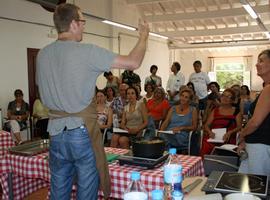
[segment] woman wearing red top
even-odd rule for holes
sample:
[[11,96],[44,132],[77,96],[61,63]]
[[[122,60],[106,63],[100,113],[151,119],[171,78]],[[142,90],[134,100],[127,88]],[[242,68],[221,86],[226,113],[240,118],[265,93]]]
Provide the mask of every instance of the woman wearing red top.
[[217,128],[225,128],[228,130],[227,131],[223,137],[224,143],[235,144],[236,144],[236,133],[241,130],[242,115],[239,109],[240,108],[233,107],[233,103],[234,103],[236,97],[235,92],[231,89],[226,89],[221,96],[221,101],[220,106],[214,109],[208,117],[204,128],[205,134],[203,138],[203,143],[201,153],[201,155],[207,154],[211,153],[211,152],[216,145],[219,145],[216,143],[211,143],[206,141],[210,138],[214,138],[216,134],[212,132],[212,129]]
[[157,128],[158,128],[159,122],[165,119],[165,118],[170,107],[169,103],[167,99],[165,99],[165,92],[163,88],[161,87],[157,87],[154,92],[153,98],[149,100],[148,101],[146,105],[148,113],[148,115],[152,117],[155,123],[156,127]]

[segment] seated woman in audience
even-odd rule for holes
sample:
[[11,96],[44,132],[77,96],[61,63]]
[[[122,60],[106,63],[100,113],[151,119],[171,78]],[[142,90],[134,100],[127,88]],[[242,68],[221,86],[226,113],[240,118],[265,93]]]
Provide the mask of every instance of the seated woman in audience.
[[241,93],[241,89],[240,85],[236,84],[235,84],[231,86],[231,89],[233,89],[235,93],[235,97],[236,96],[234,103],[233,101],[233,106],[239,109],[240,109],[240,111],[243,115],[243,105],[241,103],[241,99],[240,95]]
[[199,107],[199,98],[196,94],[195,87],[194,89],[194,84],[192,82],[188,82],[187,85],[188,88],[192,90],[193,94],[193,98],[191,102],[191,105],[195,107],[197,110]]
[[153,97],[155,86],[154,87],[151,83],[147,83],[144,88],[144,89],[146,93],[143,97],[144,104],[145,103],[149,102],[147,101],[149,100]]
[[115,128],[119,128],[119,124],[121,123],[122,115],[124,110],[124,106],[128,103],[127,100],[126,95],[126,91],[129,86],[127,84],[123,83],[119,85],[119,96],[114,99],[110,107],[112,108],[113,114],[116,119],[113,120],[113,125]]
[[119,92],[119,86],[121,82],[119,78],[118,77],[113,75],[111,71],[107,72],[104,72],[103,76],[104,74],[104,76],[107,80],[106,87],[112,87],[114,90],[116,94],[115,96],[118,96]]
[[252,100],[250,96],[250,91],[248,86],[246,85],[242,85],[241,88],[241,93],[240,97],[241,99],[241,103],[243,106],[243,117],[244,115],[247,121],[248,112],[250,108],[250,106],[252,102]]
[[105,90],[106,100],[106,104],[109,108],[110,107],[116,96],[115,90],[111,87],[106,87]]
[[39,92],[37,92],[37,98],[34,102],[33,107],[33,114],[32,112],[33,119],[33,123],[34,123],[36,128],[38,132],[41,136],[42,139],[47,139],[49,138],[49,134],[47,131],[47,129],[49,118],[48,114],[49,110],[48,108],[44,106],[40,99],[39,94]]
[[143,131],[146,127],[148,122],[146,109],[144,103],[140,103],[137,101],[138,95],[138,91],[132,86],[127,89],[127,94],[128,104],[125,106],[124,111],[122,117],[120,128],[128,131],[128,135],[122,135],[115,133],[114,132],[112,138],[111,143],[111,147],[117,147],[124,148],[128,149],[130,145],[129,142],[129,137],[140,137]]
[[161,87],[157,87],[154,92],[153,98],[148,101],[146,105],[147,111],[149,116],[151,116],[154,121],[156,129],[158,130],[160,121],[164,121],[168,111],[170,107],[169,103],[167,99],[165,99],[165,90]]
[[215,108],[211,113],[208,118],[204,127],[204,134],[202,147],[201,151],[201,155],[210,154],[215,146],[221,143],[211,143],[207,141],[210,138],[215,138],[215,133],[211,129],[226,128],[226,132],[223,137],[224,143],[235,144],[236,144],[236,140],[237,134],[241,129],[242,120],[242,116],[240,111],[239,108],[233,106],[233,102],[234,103],[236,98],[234,90],[230,89],[226,89],[222,94],[220,98],[221,98],[221,101],[220,106]]
[[20,131],[22,129],[27,128],[27,120],[29,117],[29,106],[23,99],[23,94],[22,90],[18,89],[14,91],[15,100],[10,102],[9,102],[8,106],[7,115],[9,122],[8,122],[12,133],[14,134],[15,141],[17,144],[21,144],[22,142]]
[[193,92],[189,89],[182,89],[184,90],[180,90],[180,103],[170,108],[165,120],[162,124],[160,130],[169,130],[173,131],[174,134],[160,134],[160,137],[164,138],[166,142],[168,148],[173,147],[177,148],[177,150],[184,151],[188,149],[189,136],[189,132],[191,131],[195,131],[197,128],[197,121],[198,113],[196,109],[192,106],[190,104],[193,98]]
[[218,83],[216,82],[210,82],[208,86],[209,90],[210,88],[211,93],[208,95],[206,108],[203,117],[203,123],[204,125],[208,117],[214,108],[218,107],[220,103],[220,87]]
[[96,100],[97,108],[96,106],[97,113],[97,117],[98,123],[100,127],[101,130],[103,130],[107,128],[111,128],[112,126],[112,109],[108,106],[106,104],[106,97],[104,91],[100,90],[96,93]]

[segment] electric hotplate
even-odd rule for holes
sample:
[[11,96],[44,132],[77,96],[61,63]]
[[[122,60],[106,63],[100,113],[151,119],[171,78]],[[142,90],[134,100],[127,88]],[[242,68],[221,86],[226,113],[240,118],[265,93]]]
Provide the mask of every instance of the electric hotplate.
[[152,169],[156,167],[158,167],[166,160],[169,155],[168,153],[156,159],[145,158],[141,157],[137,157],[126,155],[122,155],[118,157],[119,163],[121,165],[134,165],[144,167],[148,169]]
[[266,197],[268,188],[268,177],[266,176],[250,174],[245,174],[234,172],[222,172],[214,188],[215,191],[218,192],[224,193],[224,194],[236,192],[240,192],[244,193],[251,194],[262,197]]

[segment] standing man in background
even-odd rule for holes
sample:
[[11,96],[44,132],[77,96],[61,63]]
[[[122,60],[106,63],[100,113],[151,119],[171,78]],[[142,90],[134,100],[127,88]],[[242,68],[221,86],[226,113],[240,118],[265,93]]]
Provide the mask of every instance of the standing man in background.
[[189,80],[191,82],[194,84],[196,94],[199,98],[199,109],[202,115],[204,110],[205,110],[207,103],[208,89],[208,85],[210,82],[210,80],[206,72],[203,72],[201,71],[202,65],[201,61],[198,60],[193,63],[194,70],[195,72],[190,75]]
[[166,88],[167,94],[168,92],[169,100],[170,104],[173,105],[177,103],[178,103],[179,99],[179,90],[181,86],[185,84],[185,79],[184,75],[180,72],[181,66],[178,62],[174,62],[171,67],[171,72],[174,72],[169,77]]
[[49,164],[51,175],[51,199],[60,200],[69,200],[73,182],[77,183],[77,199],[81,200],[85,199],[98,200],[98,188],[100,182],[105,198],[108,198],[110,194],[110,179],[104,149],[102,143],[101,134],[96,119],[95,102],[92,100],[95,95],[95,91],[96,79],[100,74],[113,68],[119,68],[131,70],[137,69],[140,66],[145,54],[147,41],[149,32],[149,28],[147,22],[140,22],[138,27],[139,37],[138,42],[128,55],[124,56],[115,54],[107,50],[91,44],[83,44],[79,43],[82,39],[84,28],[86,22],[79,7],[72,4],[61,4],[57,6],[53,16],[56,29],[58,32],[58,39],[54,42],[43,48],[39,53],[37,59],[37,69],[36,78],[40,93],[42,102],[50,109],[50,118],[48,126],[48,131],[51,137],[50,144]]

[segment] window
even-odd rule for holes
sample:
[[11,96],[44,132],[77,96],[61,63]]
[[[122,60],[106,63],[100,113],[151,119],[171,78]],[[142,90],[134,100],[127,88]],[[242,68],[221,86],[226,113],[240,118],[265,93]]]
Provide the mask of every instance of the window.
[[220,84],[221,90],[223,90],[230,87],[235,84],[244,85],[248,85],[249,88],[250,86],[250,79],[249,62],[250,59],[247,59],[247,57],[229,57],[225,58],[213,58],[212,62],[211,71],[209,75],[211,81],[216,81]]

